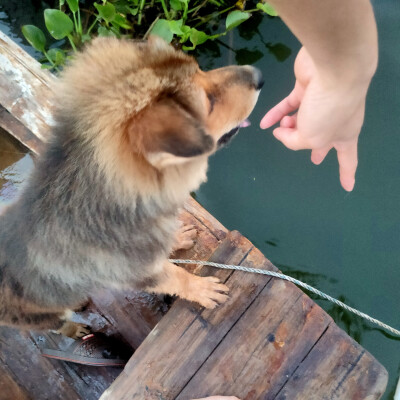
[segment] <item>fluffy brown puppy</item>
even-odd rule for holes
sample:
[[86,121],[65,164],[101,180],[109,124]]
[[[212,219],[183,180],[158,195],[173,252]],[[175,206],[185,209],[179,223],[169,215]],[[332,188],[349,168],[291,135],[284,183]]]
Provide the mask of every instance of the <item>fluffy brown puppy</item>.
[[260,71],[248,66],[224,68],[203,73],[193,58],[175,50],[160,39],[152,39],[148,42],[134,42],[105,38],[95,40],[64,72],[58,87],[53,136],[20,198],[0,218],[0,323],[33,330],[56,329],[70,336],[76,336],[81,330],[79,326],[68,321],[69,311],[86,302],[91,292],[102,287],[131,287],[159,293],[173,294],[211,308],[226,300],[227,287],[213,277],[197,277],[166,261],[172,248],[178,210],[190,193],[206,180],[207,158],[237,131],[237,127],[252,111],[262,84]]

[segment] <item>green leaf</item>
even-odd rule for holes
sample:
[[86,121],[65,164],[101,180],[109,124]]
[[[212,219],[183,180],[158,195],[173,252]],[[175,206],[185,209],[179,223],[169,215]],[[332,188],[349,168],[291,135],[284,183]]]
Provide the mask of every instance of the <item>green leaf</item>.
[[201,44],[208,40],[211,37],[204,32],[196,30],[198,29],[192,28],[190,34],[190,40],[195,48],[196,46]]
[[40,29],[33,25],[24,25],[22,28],[22,32],[26,39],[30,44],[33,47],[37,50],[43,52],[45,51],[46,39],[44,34],[41,29]]
[[150,33],[158,36],[162,38],[169,43],[171,42],[173,37],[173,33],[170,28],[169,25],[169,21],[168,21],[164,19],[159,19],[153,27]]
[[79,0],[66,0],[71,11],[71,12],[76,13],[78,11],[79,7]]
[[131,15],[136,16],[138,14],[139,8],[140,7],[132,8],[130,6],[129,10]]
[[47,54],[52,61],[58,66],[59,65],[63,65],[65,62],[65,54],[63,50],[58,48],[51,48],[47,53]]
[[189,37],[191,32],[191,28],[189,26],[185,25],[183,25],[181,29],[182,29],[183,34],[179,37],[181,37],[181,43],[183,43],[188,40]]
[[53,68],[53,65],[49,64],[41,64],[41,69],[49,69],[49,70]]
[[100,26],[98,29],[98,35],[101,37],[116,37],[117,35],[112,31],[107,29],[106,27]]
[[240,10],[236,10],[228,14],[226,21],[226,28],[227,30],[231,30],[245,21],[249,18],[250,18],[251,14],[246,12],[238,11]]
[[64,5],[65,4],[65,0],[59,0],[59,5],[60,7]]
[[104,5],[102,5],[95,3],[94,4],[98,12],[100,17],[108,23],[114,20],[116,14],[114,5],[107,3]]
[[129,29],[133,28],[131,26],[125,17],[119,14],[116,14],[114,20],[111,22],[114,24],[125,29]]
[[263,3],[259,3],[255,6],[259,9],[263,11],[267,14],[271,16],[278,16],[278,14],[276,11],[269,3],[265,2]]
[[181,1],[179,0],[170,0],[170,5],[172,9],[176,11],[180,11],[183,10],[183,5]]
[[73,30],[73,23],[71,19],[67,15],[60,11],[55,9],[46,9],[44,12],[45,23],[48,30],[50,32],[51,36],[58,40],[62,39],[69,35]]
[[181,19],[179,20],[174,20],[168,21],[169,27],[169,28],[173,34],[179,35],[179,36],[184,34],[183,30],[182,32],[183,20]]

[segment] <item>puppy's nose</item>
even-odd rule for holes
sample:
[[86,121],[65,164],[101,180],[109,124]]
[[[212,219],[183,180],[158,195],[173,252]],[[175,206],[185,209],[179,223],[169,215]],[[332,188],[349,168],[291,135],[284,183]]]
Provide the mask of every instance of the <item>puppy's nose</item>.
[[253,74],[255,85],[256,90],[261,90],[264,84],[264,80],[262,74],[262,72],[257,68],[253,67]]
[[246,77],[247,84],[248,82],[253,88],[260,91],[264,84],[264,80],[262,74],[262,73],[258,68],[248,65],[246,65],[242,67],[244,72],[244,76]]

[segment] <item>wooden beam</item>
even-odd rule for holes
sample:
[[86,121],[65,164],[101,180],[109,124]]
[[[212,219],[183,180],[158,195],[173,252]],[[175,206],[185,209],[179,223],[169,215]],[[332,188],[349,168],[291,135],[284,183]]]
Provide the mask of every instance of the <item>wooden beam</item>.
[[25,146],[27,148],[37,155],[43,150],[44,146],[43,142],[12,115],[2,106],[0,104],[0,127],[6,131]]
[[35,135],[40,141],[47,141],[49,134],[49,128],[53,123],[51,114],[53,93],[52,88],[56,78],[46,70],[41,69],[41,65],[2,32],[0,30],[0,103],[11,115]]

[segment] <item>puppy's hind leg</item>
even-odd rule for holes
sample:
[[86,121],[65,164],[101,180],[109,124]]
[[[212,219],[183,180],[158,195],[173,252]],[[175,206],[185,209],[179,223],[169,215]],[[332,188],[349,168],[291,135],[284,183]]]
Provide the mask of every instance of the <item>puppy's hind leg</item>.
[[76,339],[80,338],[90,333],[90,329],[87,325],[71,321],[73,313],[74,311],[67,309],[60,319],[62,323],[61,327],[54,331],[56,333]]
[[22,311],[21,309],[17,311],[13,310],[5,315],[4,324],[28,330],[41,331],[54,331],[76,339],[89,333],[88,327],[86,325],[70,321],[70,317],[72,316],[72,311],[69,310],[63,313],[61,312],[48,311],[44,310],[36,312],[28,311]]
[[151,292],[175,295],[187,300],[196,302],[207,308],[213,309],[219,304],[224,303],[228,298],[227,292],[230,290],[226,285],[222,284],[218,278],[214,277],[202,277],[191,274],[184,269],[166,261],[163,265],[162,271],[153,278],[154,284],[145,288],[145,290]]

